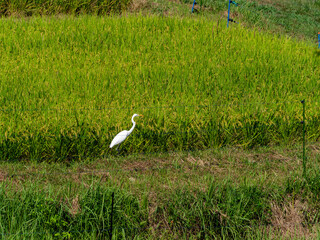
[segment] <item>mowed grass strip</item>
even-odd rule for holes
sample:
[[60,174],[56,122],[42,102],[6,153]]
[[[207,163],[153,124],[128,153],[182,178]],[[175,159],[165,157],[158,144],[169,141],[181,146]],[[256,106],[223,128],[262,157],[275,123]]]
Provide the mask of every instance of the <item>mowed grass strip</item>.
[[86,16],[76,17],[34,17],[26,19],[1,18],[0,47],[0,103],[1,107],[0,118],[1,160],[34,159],[40,161],[52,161],[106,155],[109,144],[118,131],[131,128],[130,118],[135,113],[143,114],[145,118],[137,120],[137,128],[122,148],[127,152],[153,152],[173,150],[202,149],[227,145],[250,146],[297,142],[302,138],[302,110],[301,99],[306,99],[307,132],[309,140],[317,140],[319,136],[319,54],[305,43],[237,27],[227,29],[203,17],[187,18],[168,18],[149,16],[129,15],[131,16],[107,17]]

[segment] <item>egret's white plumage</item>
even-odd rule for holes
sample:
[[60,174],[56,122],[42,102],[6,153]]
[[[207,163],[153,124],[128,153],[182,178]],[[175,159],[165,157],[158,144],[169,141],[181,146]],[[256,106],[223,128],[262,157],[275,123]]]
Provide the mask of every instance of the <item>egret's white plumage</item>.
[[123,142],[127,137],[129,135],[129,131],[125,130],[123,131],[122,131],[116,135],[114,139],[112,141],[110,145],[110,148],[114,147],[114,146],[119,144]]
[[114,147],[114,146],[119,144],[119,145],[117,149],[117,151],[119,147],[122,142],[131,134],[134,129],[136,124],[134,120],[134,117],[138,116],[142,116],[143,115],[135,114],[133,115],[131,120],[133,124],[132,128],[128,131],[129,130],[124,130],[117,134],[112,141],[110,145],[110,148]]

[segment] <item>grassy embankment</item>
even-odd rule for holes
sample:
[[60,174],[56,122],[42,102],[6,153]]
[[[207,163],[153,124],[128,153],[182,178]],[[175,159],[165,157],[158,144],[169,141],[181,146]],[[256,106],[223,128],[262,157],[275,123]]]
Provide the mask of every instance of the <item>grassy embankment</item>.
[[121,13],[127,9],[131,2],[130,0],[112,0],[114,1],[106,0],[0,0],[0,15],[5,16],[24,17],[42,15],[53,15],[66,14],[71,15],[88,14],[103,15],[113,13]]
[[[238,7],[231,5],[231,18],[237,21],[242,25],[249,27],[254,27],[261,30],[271,32],[276,35],[286,34],[292,37],[307,40],[316,46],[317,38],[317,33],[319,32],[320,18],[320,0],[273,0],[269,1],[257,0],[239,0],[234,2],[239,3]],[[200,0],[196,6],[197,14],[209,16],[222,19],[224,25],[226,21],[228,6],[228,1],[220,0]],[[190,5],[178,3],[172,4],[165,0],[159,0],[154,4],[149,4],[149,8],[143,8],[147,11],[149,11],[161,13],[174,14],[173,8],[181,15],[189,13],[191,8]],[[183,3],[193,4],[193,0],[184,0]],[[135,2],[140,2],[136,0]]]
[[107,147],[114,135],[121,130],[131,128],[130,117],[136,112],[145,115],[145,119],[138,119],[137,128],[130,138],[130,143],[122,145],[126,152],[152,152],[176,150],[191,150],[230,145],[249,147],[301,141],[302,134],[302,110],[301,99],[307,99],[308,140],[317,140],[319,136],[319,57],[316,51],[303,43],[242,28],[227,29],[223,26],[218,27],[204,18],[199,19],[148,17],[103,18],[84,16],[77,18],[33,18],[26,21],[9,18],[1,19],[2,32],[0,36],[1,76],[0,96],[1,112],[0,147],[2,160],[35,159],[39,161],[74,159],[107,155]]
[[110,225],[111,193],[115,191],[115,200],[113,230],[114,239],[232,239],[317,239],[319,228],[319,198],[320,194],[319,159],[319,145],[309,145],[308,150],[308,180],[301,178],[301,148],[263,148],[245,151],[233,148],[227,148],[219,150],[189,153],[161,154],[153,157],[140,155],[128,157],[112,157],[91,162],[78,162],[69,167],[64,164],[28,163],[2,164],[0,177],[1,181],[0,204],[0,232],[5,239],[107,239]]

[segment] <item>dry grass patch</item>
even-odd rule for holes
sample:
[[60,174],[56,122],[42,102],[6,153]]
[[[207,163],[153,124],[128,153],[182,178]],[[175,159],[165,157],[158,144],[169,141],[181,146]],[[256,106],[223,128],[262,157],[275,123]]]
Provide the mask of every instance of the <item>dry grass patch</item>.
[[152,3],[148,0],[133,0],[129,6],[129,10],[133,12],[136,12],[141,10],[148,9],[152,6]]
[[73,217],[74,216],[81,212],[81,209],[79,200],[79,196],[77,194],[73,200],[72,200],[70,208],[70,213]]
[[306,226],[303,212],[308,209],[307,203],[302,202],[299,200],[294,200],[292,201],[286,200],[281,207],[278,203],[271,203],[271,208],[272,214],[271,223],[274,229],[285,239],[299,239],[303,238],[312,239],[314,236],[311,230]]
[[123,167],[123,170],[132,171],[144,171],[151,170],[155,168],[160,168],[164,166],[164,161],[160,159],[151,159],[151,158],[145,161],[130,162],[126,162]]
[[8,173],[2,170],[0,170],[0,182],[1,182],[5,181],[8,177]]

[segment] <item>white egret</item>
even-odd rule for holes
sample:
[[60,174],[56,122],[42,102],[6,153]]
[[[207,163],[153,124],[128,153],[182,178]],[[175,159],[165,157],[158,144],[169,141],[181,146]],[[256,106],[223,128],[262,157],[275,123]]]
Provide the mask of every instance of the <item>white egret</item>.
[[134,118],[138,116],[142,116],[143,115],[135,114],[134,113],[131,120],[133,124],[132,128],[128,131],[129,130],[124,130],[120,132],[115,136],[110,145],[110,148],[112,148],[116,145],[118,145],[118,146],[116,150],[119,152],[119,148],[122,142],[131,134],[134,129],[136,124],[134,120]]

